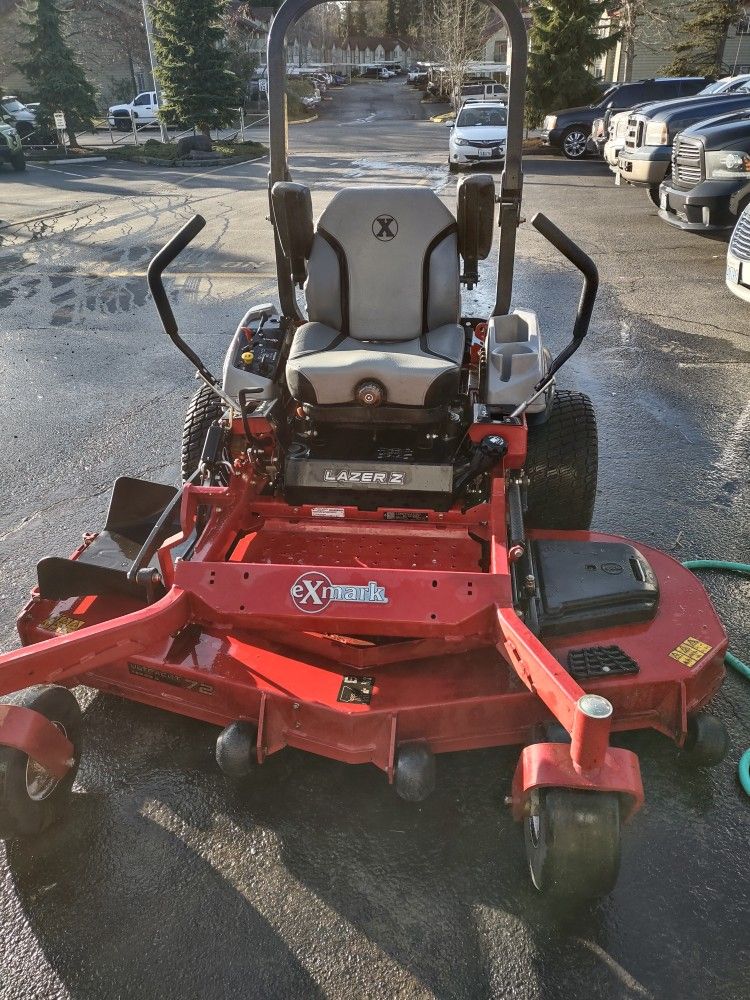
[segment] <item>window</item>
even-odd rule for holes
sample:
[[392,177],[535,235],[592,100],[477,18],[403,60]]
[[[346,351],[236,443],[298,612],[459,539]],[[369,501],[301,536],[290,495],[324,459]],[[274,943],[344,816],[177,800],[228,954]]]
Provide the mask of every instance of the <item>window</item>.
[[622,87],[614,97],[612,103],[612,107],[625,110],[650,98],[651,96],[650,89],[642,85],[628,85]]
[[139,94],[134,103],[135,106],[141,106],[150,105],[152,102],[150,93]]
[[503,63],[507,62],[507,47],[508,45],[507,40],[496,40],[494,44],[494,53],[493,60],[494,62]]
[[462,109],[455,124],[459,127],[502,126],[506,125],[507,121],[506,109],[501,108],[482,107],[480,104]]

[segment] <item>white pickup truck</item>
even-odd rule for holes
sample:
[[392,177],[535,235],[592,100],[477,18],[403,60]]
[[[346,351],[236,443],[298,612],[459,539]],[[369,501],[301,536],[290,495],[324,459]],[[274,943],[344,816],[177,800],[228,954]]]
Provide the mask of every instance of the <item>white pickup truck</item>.
[[135,120],[137,124],[157,124],[159,108],[157,93],[153,92],[144,92],[137,95],[135,99],[129,104],[123,104],[112,106],[108,109],[108,119],[111,126],[122,131],[128,131],[132,128],[131,119]]

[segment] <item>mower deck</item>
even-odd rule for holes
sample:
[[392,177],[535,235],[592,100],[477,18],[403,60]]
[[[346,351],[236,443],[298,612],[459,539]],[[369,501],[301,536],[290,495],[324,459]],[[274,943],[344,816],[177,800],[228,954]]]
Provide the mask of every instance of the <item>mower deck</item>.
[[[724,632],[698,580],[670,557],[652,548],[638,546],[660,583],[659,613],[649,621],[544,638],[545,668],[553,674],[550,689],[522,663],[541,646],[514,612],[506,552],[493,536],[492,524],[503,519],[499,488],[492,502],[465,513],[425,514],[426,522],[389,520],[384,513],[342,509],[343,517],[319,517],[320,510],[258,499],[248,505],[230,490],[188,487],[188,509],[208,498],[223,526],[212,538],[212,521],[206,529],[205,559],[168,561],[169,542],[160,554],[164,576],[173,583],[167,595],[151,605],[123,593],[53,601],[34,596],[17,623],[24,643],[44,654],[33,662],[24,683],[66,679],[219,725],[245,719],[257,726],[257,761],[287,745],[350,763],[374,763],[392,779],[397,747],[418,740],[434,753],[533,742],[540,727],[568,711],[564,700],[585,692],[602,695],[613,704],[613,730],[653,728],[681,743],[689,716],[711,698],[723,679]],[[604,672],[576,683],[566,668],[569,652],[615,646],[634,672]],[[622,542],[594,532],[531,532],[528,538],[592,542]],[[2,690],[19,687],[18,653],[0,659]],[[233,511],[243,511],[241,530],[232,532]],[[601,757],[578,770],[598,772],[601,764]],[[636,802],[641,794],[632,784],[627,790]],[[322,580],[335,588],[329,601]]]

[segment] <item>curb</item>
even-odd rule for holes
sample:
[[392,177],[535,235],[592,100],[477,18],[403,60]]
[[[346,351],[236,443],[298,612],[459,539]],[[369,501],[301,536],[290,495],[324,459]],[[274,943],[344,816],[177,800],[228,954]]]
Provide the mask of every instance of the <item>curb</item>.
[[28,158],[28,162],[40,165],[67,165],[89,163],[103,162],[109,159],[105,156],[97,156],[93,157],[69,157],[61,159],[49,160],[36,160],[32,158]]
[[290,125],[301,125],[310,123],[318,120],[319,116],[317,114],[309,118],[287,122]]
[[194,167],[198,173],[203,167],[228,166],[244,163],[253,163],[264,159],[268,156],[267,152],[253,158],[235,157],[217,158],[198,160],[192,159],[166,160],[142,156],[123,159],[116,157],[100,158],[114,163],[135,163],[159,168]]

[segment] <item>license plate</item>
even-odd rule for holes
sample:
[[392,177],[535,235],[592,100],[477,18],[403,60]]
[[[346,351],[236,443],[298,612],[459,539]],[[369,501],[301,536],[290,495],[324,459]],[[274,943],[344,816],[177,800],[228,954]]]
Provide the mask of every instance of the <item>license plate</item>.
[[620,170],[626,173],[632,171],[632,162],[621,159],[620,158],[619,163]]
[[739,284],[740,276],[740,270],[739,265],[735,265],[727,264],[726,273],[726,281],[730,284]]
[[485,149],[480,148],[478,151],[479,158],[480,157],[490,158],[492,156],[493,150],[489,148]]

